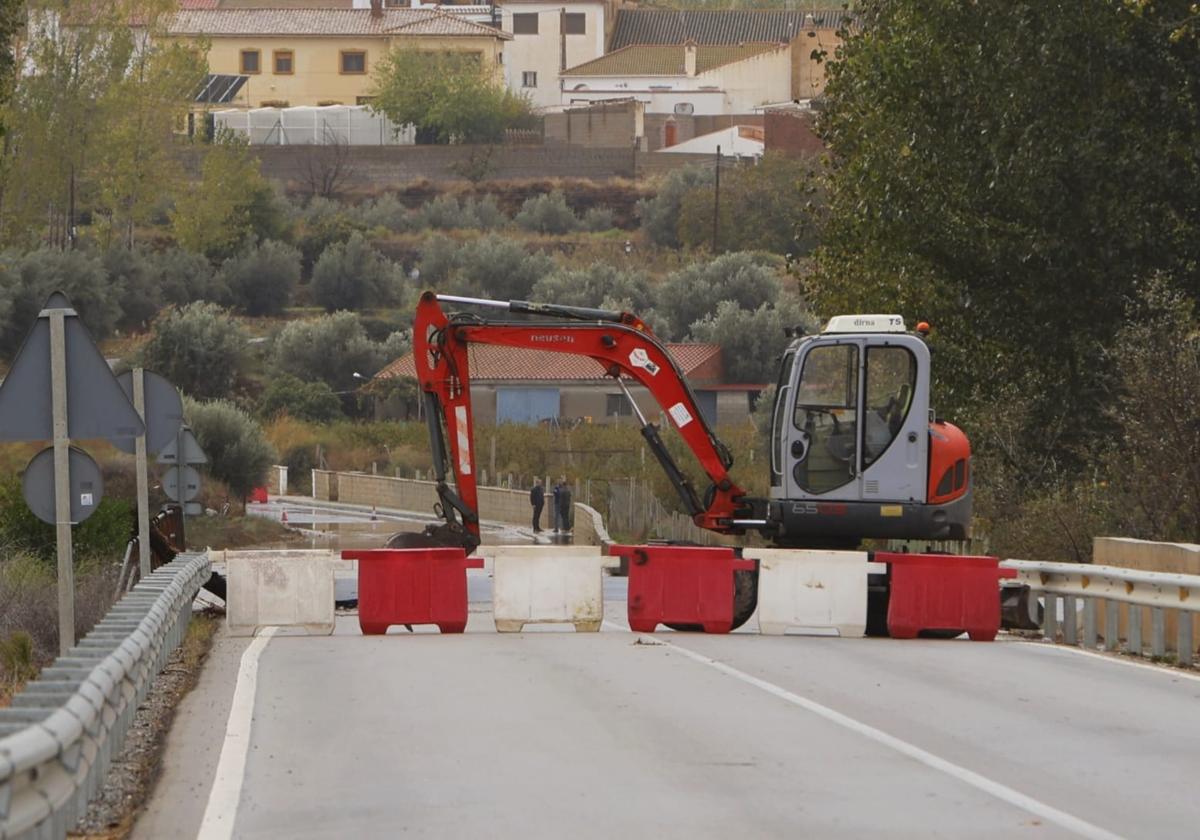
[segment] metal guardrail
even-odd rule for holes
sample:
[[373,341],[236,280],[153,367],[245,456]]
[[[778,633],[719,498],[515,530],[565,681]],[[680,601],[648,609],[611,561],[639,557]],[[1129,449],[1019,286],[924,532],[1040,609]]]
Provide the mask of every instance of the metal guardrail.
[[63,838],[85,812],[90,799],[102,783],[113,754],[118,754],[136,711],[173,650],[182,642],[190,620],[192,600],[210,574],[210,560],[206,554],[183,554],[151,574],[114,605],[105,618],[65,656],[59,658],[13,698],[12,707],[0,710],[0,840],[19,838]]
[[[1017,570],[1019,581],[1044,596],[1043,631],[1047,639],[1058,640],[1058,598],[1064,599],[1062,634],[1064,643],[1092,648],[1097,647],[1101,633],[1098,627],[1097,598],[1105,601],[1103,637],[1104,648],[1111,651],[1119,648],[1120,604],[1129,604],[1125,650],[1134,654],[1143,654],[1143,606],[1151,610],[1151,654],[1156,657],[1166,656],[1166,613],[1171,610],[1177,614],[1176,654],[1179,664],[1191,665],[1195,648],[1192,614],[1200,611],[1200,576],[1144,571],[1111,566],[1006,560],[1000,566]],[[1079,636],[1078,614],[1082,614],[1082,640]],[[1031,612],[1036,609],[1037,599],[1030,599]]]

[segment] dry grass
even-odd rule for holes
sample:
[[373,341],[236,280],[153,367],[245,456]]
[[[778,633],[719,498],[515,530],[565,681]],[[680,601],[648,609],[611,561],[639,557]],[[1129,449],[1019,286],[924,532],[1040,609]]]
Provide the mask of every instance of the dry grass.
[[305,543],[305,537],[275,521],[264,517],[248,515],[233,517],[200,517],[187,519],[186,540],[190,547],[207,547],[215,549],[237,549]]

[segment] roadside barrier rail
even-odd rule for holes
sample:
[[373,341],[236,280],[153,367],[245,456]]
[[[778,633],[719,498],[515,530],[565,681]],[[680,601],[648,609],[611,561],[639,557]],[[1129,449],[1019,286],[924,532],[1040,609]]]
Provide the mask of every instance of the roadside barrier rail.
[[182,554],[134,586],[87,635],[16,695],[9,709],[0,709],[0,840],[19,838],[64,838],[85,812],[90,798],[100,787],[113,756],[118,754],[138,706],[143,702],[154,680],[186,633],[195,596],[212,571],[206,554]]
[[[1127,613],[1125,650],[1130,653],[1142,655],[1144,643],[1143,608],[1149,608],[1151,616],[1149,632],[1151,656],[1166,656],[1169,616],[1175,614],[1177,662],[1182,665],[1191,665],[1194,652],[1193,613],[1200,612],[1200,575],[1154,572],[1102,565],[1006,560],[1000,566],[1017,571],[1017,580],[1044,596],[1043,631],[1046,638],[1057,641],[1059,633],[1058,598],[1063,598],[1062,639],[1067,644],[1096,648],[1102,636],[1105,650],[1118,650],[1120,643],[1123,604]],[[1103,601],[1103,631],[1098,625],[1098,600]],[[1036,610],[1037,599],[1030,599],[1031,612]],[[1082,640],[1077,619],[1082,612]]]

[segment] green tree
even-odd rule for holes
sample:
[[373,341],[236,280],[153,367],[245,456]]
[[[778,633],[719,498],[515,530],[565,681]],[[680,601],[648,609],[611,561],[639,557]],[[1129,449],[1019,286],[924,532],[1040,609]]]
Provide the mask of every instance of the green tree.
[[330,312],[337,310],[357,310],[385,305],[396,300],[401,282],[394,266],[370,246],[360,233],[355,232],[345,244],[336,243],[329,246],[314,266],[312,281],[313,300]]
[[301,256],[298,250],[282,242],[270,240],[246,247],[238,254],[225,261],[220,271],[221,281],[229,290],[231,298],[239,311],[254,317],[277,316],[290,304],[293,292],[301,278]]
[[532,289],[531,298],[537,301],[584,307],[596,307],[607,306],[606,301],[620,301],[635,314],[642,316],[653,304],[652,288],[648,274],[639,270],[623,270],[609,263],[597,262],[583,270],[559,270],[540,279]]
[[262,175],[259,164],[245,141],[230,135],[221,135],[204,153],[199,184],[178,201],[171,215],[173,231],[180,246],[216,259],[232,256],[247,241],[253,239],[283,239],[286,233],[285,220],[272,187]]
[[670,275],[658,287],[657,311],[669,321],[671,338],[683,338],[693,323],[716,311],[721,301],[732,301],[741,309],[754,310],[764,303],[774,302],[780,291],[779,277],[774,269],[761,256],[744,253],[731,253],[709,261],[694,263]]
[[712,169],[698,166],[691,166],[672,171],[660,182],[658,192],[651,198],[639,200],[637,207],[642,229],[650,240],[659,247],[672,248],[682,247],[678,228],[681,209],[685,197],[694,189],[713,184],[714,176]]
[[236,383],[245,360],[246,348],[246,334],[228,312],[215,304],[196,301],[183,307],[165,310],[154,322],[149,339],[141,351],[141,361],[144,366],[161,374],[186,394],[202,399],[228,396]]
[[539,253],[529,253],[521,243],[495,234],[489,235],[468,241],[459,254],[456,287],[461,291],[505,300],[527,299],[534,285],[554,268],[552,257]]
[[121,317],[122,285],[112,278],[99,258],[85,251],[63,251],[51,248],[44,248],[27,253],[7,252],[0,256],[0,299],[8,298],[8,316],[0,325],[0,357],[11,358],[32,326],[46,300],[53,291],[61,291],[66,294],[95,340],[103,339],[111,333]]
[[[798,257],[809,254],[815,246],[822,202],[815,162],[772,152],[764,156],[758,163],[732,166],[722,172],[717,251],[722,252],[734,247],[739,250],[761,250]],[[715,190],[712,184],[690,189],[681,200],[677,227],[680,243],[687,247],[712,247]]]
[[524,202],[514,221],[522,229],[533,232],[556,235],[569,233],[577,229],[580,224],[579,219],[567,203],[565,197],[561,191],[556,190],[549,193],[531,197]]
[[325,382],[305,382],[294,376],[285,374],[272,379],[260,397],[258,405],[258,414],[266,420],[284,414],[298,420],[325,424],[343,418],[341,401]]
[[397,48],[389,52],[376,66],[372,107],[386,115],[395,125],[416,125],[418,143],[495,143],[503,139],[505,129],[529,127],[534,123],[529,100],[508,90],[494,67],[485,66],[478,55]]
[[391,359],[385,358],[384,344],[371,341],[367,335],[358,316],[350,312],[338,312],[310,320],[289,322],[275,339],[271,357],[273,367],[277,373],[290,374],[305,381],[322,380],[335,391],[349,391],[361,384],[355,373],[367,379]]
[[726,376],[734,382],[765,385],[778,379],[778,361],[791,339],[786,336],[785,329],[801,325],[811,332],[816,326],[816,322],[804,309],[799,301],[789,296],[782,296],[774,303],[764,303],[753,309],[743,309],[734,300],[726,300],[719,303],[713,313],[691,325],[688,336],[691,340],[721,345]]
[[1121,302],[1138,280],[1159,271],[1178,277],[1195,297],[1200,256],[1200,89],[1200,53],[1192,42],[1172,41],[1163,20],[1183,20],[1191,14],[1188,0],[1154,1],[1155,15],[1141,15],[1124,0],[1018,0],[1003,4],[926,0],[866,0],[858,9],[861,26],[832,63],[820,128],[833,154],[828,219],[810,288],[812,303],[825,313],[891,310],[931,320],[938,329],[939,408],[979,419],[1005,407],[995,397],[1010,390],[1030,397],[1028,424],[1019,435],[1027,458],[1083,463],[1112,430],[1104,411],[1115,370],[1104,357],[1123,321]]
[[206,471],[229,488],[243,503],[254,488],[263,484],[269,468],[276,458],[276,453],[267,440],[260,425],[246,413],[227,400],[201,402],[188,398],[184,402],[184,414],[201,447],[209,458]]

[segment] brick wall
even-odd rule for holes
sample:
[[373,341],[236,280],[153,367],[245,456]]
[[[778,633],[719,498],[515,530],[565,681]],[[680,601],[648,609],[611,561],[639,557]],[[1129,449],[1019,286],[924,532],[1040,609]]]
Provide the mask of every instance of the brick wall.
[[772,152],[777,151],[796,156],[815,155],[824,151],[824,144],[814,131],[814,116],[809,112],[792,109],[767,110],[765,117],[765,151]]

